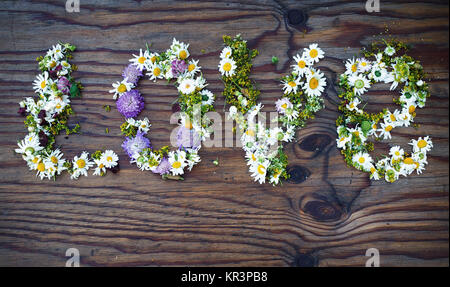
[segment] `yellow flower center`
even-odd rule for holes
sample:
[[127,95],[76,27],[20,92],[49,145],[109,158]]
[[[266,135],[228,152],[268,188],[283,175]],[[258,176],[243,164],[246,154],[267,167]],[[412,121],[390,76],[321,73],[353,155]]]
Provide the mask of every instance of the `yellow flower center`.
[[155,76],[159,76],[161,73],[161,69],[159,67],[155,67],[153,71],[153,73]]
[[350,108],[353,109],[355,106],[353,102],[350,104]]
[[231,55],[231,51],[228,51],[225,55],[226,59],[227,58]]
[[152,56],[154,57],[150,57],[152,58],[150,59],[152,63],[155,63],[156,59],[156,56]]
[[190,64],[188,67],[188,71],[191,72],[195,69],[195,65],[194,64]]
[[140,64],[144,64],[146,59],[145,57],[140,57],[139,56],[138,61]]
[[318,51],[316,49],[312,49],[309,53],[310,57],[312,58],[316,58],[318,55]]
[[354,72],[354,74],[357,70],[357,64],[355,64],[357,63],[353,64],[351,68],[352,72]]
[[32,161],[32,162],[36,164],[39,160],[39,158],[35,157],[34,157]]
[[427,146],[427,142],[424,140],[420,140],[417,145],[418,145],[418,147],[422,149],[423,148]]
[[45,164],[41,162],[41,164],[40,162],[37,166],[38,171],[43,172],[45,171]]
[[99,166],[100,169],[104,168],[104,164],[102,162]]
[[54,68],[56,66],[56,62],[54,61],[52,61],[49,66],[51,67],[49,68]]
[[193,126],[190,120],[186,120],[185,124],[185,128],[188,129],[192,129],[193,127]]
[[347,138],[343,137],[340,139],[340,142],[346,141],[344,140]]
[[392,131],[393,127],[390,125],[389,125],[385,127],[385,131],[388,132]]
[[231,63],[227,63],[229,62],[225,63],[223,66],[223,69],[228,72],[229,71],[230,71],[232,67]]
[[353,134],[355,137],[359,137],[360,135],[361,134],[357,131],[353,132]]
[[364,157],[360,157],[358,161],[359,161],[359,163],[363,164],[365,162],[365,158]]
[[46,86],[46,81],[44,81],[46,80],[42,81],[40,85],[43,90]]
[[288,108],[287,107],[287,104],[285,103],[280,106],[284,109]]
[[59,163],[58,162],[58,158],[54,156],[51,157],[51,162],[55,164]]
[[246,133],[248,136],[252,136],[252,138],[255,134],[253,130],[247,130]]
[[309,82],[309,87],[312,89],[316,89],[318,87],[319,83],[317,79],[316,78],[312,78]]
[[366,68],[367,64],[366,62],[362,62],[361,64],[364,68],[365,66]]
[[108,162],[111,162],[112,161],[112,157],[110,156],[108,156],[107,159]]
[[186,59],[187,57],[187,52],[185,50],[181,50],[183,51],[180,51],[179,56],[180,59]]
[[395,154],[396,156],[400,156],[400,152],[398,151],[396,151]]
[[78,159],[76,162],[76,163],[79,169],[80,168],[84,168],[86,165],[86,163],[84,159]]
[[306,62],[304,60],[300,60],[298,63],[298,67],[301,67],[299,68],[304,69],[306,66]]
[[256,158],[254,154],[252,154],[252,157],[251,157],[253,161],[256,161]]
[[265,167],[263,165],[259,165],[257,169],[257,172],[262,175],[263,174],[265,174]]
[[172,165],[173,168],[177,169],[181,167],[181,163],[179,161],[175,161]]
[[391,114],[390,117],[391,121],[396,121],[396,118],[394,114]]
[[120,93],[124,93],[127,89],[125,84],[120,84],[117,89],[118,92]]
[[416,106],[413,105],[409,106],[409,112],[410,114],[414,113],[416,108],[414,107]]
[[61,104],[58,103],[56,106],[56,109],[60,109],[61,108]]
[[287,84],[292,87],[293,87],[293,88],[297,86],[297,84],[293,81],[291,81]]
[[376,172],[376,169],[373,167],[371,167],[370,171],[372,174]]
[[414,164],[414,160],[412,158],[408,157],[409,158],[404,159],[404,163],[409,165]]

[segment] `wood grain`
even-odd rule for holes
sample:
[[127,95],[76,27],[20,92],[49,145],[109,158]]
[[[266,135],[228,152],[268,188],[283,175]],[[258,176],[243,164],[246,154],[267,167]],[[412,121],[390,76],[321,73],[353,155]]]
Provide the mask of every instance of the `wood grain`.
[[[48,0],[0,2],[0,177],[0,266],[65,266],[65,250],[73,246],[81,251],[81,266],[364,266],[366,248],[379,248],[382,266],[448,266],[449,210],[449,74],[448,1],[381,1],[381,12],[370,14],[364,10],[364,1],[268,1],[107,1],[81,0],[81,13],[65,13],[64,1]],[[216,68],[224,34],[234,35],[240,32],[261,55],[256,58],[253,77],[262,89],[261,100],[268,111],[274,110],[273,102],[281,93],[278,79],[289,70],[290,58],[310,43],[316,42],[326,51],[326,57],[319,65],[327,76],[326,107],[307,127],[298,133],[298,141],[286,147],[290,162],[291,181],[278,188],[252,183],[240,148],[206,148],[201,150],[202,162],[186,178],[185,183],[164,181],[152,174],[141,172],[129,164],[120,146],[123,138],[118,135],[122,118],[115,108],[107,114],[102,105],[115,105],[108,92],[112,82],[117,81],[131,54],[150,41],[154,50],[165,50],[173,37],[191,44],[191,54],[199,60],[212,91],[219,96],[215,108],[223,114],[222,84]],[[346,166],[335,144],[335,123],[338,101],[335,82],[344,69],[342,62],[387,29],[388,33],[413,45],[412,55],[421,61],[428,74],[432,95],[425,108],[419,111],[415,121],[422,126],[396,130],[392,141],[379,145],[384,150],[395,143],[405,147],[411,138],[430,134],[435,146],[430,155],[428,168],[423,175],[404,178],[393,184],[370,181],[366,175]],[[77,114],[71,118],[71,124],[81,123],[82,134],[57,138],[66,155],[71,158],[82,149],[113,148],[121,158],[121,172],[101,178],[92,176],[75,182],[64,176],[54,182],[38,181],[13,150],[17,140],[25,135],[23,119],[16,114],[19,100],[33,95],[32,82],[37,72],[36,58],[57,41],[70,42],[77,45],[74,61],[80,68],[76,75],[86,88],[82,99],[72,101]],[[151,141],[157,147],[167,144],[172,126],[168,122],[176,90],[162,82],[140,81],[146,104],[144,115],[152,120]],[[385,87],[375,87],[369,102],[375,112],[393,102]],[[291,25],[285,15],[291,9],[303,9],[309,18],[304,25]],[[269,63],[272,56],[280,57],[277,67]],[[219,167],[212,163],[218,157]]]

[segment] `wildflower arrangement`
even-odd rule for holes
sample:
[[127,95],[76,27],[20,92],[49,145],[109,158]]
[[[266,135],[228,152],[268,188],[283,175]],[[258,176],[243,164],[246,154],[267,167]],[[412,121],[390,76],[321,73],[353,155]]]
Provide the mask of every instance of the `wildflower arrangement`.
[[[110,92],[116,100],[117,109],[124,117],[126,121],[121,126],[121,133],[127,137],[121,146],[128,155],[131,163],[135,163],[140,170],[149,170],[160,175],[165,179],[184,179],[180,177],[187,171],[191,171],[194,166],[200,162],[199,150],[202,142],[209,138],[211,132],[210,128],[211,122],[204,114],[214,110],[213,106],[215,99],[214,94],[205,88],[207,84],[197,60],[189,59],[190,54],[188,49],[189,45],[174,39],[169,49],[160,54],[150,51],[148,45],[145,51],[140,50],[139,55],[133,55],[129,65],[122,71],[123,80],[113,84],[113,88]],[[144,99],[137,89],[137,85],[140,79],[145,73],[151,80],[164,79],[170,82],[172,81],[177,88],[179,95],[175,110],[181,111],[179,120],[180,124],[177,133],[177,150],[171,151],[168,146],[155,150],[146,136],[151,126],[149,118],[136,119],[144,108]]]
[[71,77],[71,72],[77,68],[68,62],[76,48],[73,44],[56,44],[45,55],[37,58],[41,73],[37,76],[33,87],[39,99],[29,97],[20,102],[19,114],[26,117],[25,124],[29,133],[24,139],[18,142],[18,148],[14,151],[22,156],[31,170],[36,171],[41,180],[45,178],[54,179],[64,171],[68,171],[73,179],[78,179],[80,175],[87,176],[89,169],[94,168],[94,175],[104,176],[109,168],[116,173],[119,169],[117,154],[110,150],[97,151],[90,156],[87,152],[83,151],[80,156],[76,156],[71,161],[63,158],[63,153],[56,146],[55,138],[64,129],[67,135],[78,132],[80,126],[76,125],[72,130],[67,125],[69,116],[74,113],[70,105],[70,99],[81,96],[82,85]]
[[[225,45],[221,53],[219,67],[225,87],[223,94],[230,106],[229,111],[229,117],[236,121],[242,135],[241,140],[252,177],[261,184],[267,181],[275,185],[281,183],[281,179],[288,179],[286,168],[289,160],[283,150],[283,143],[291,142],[295,137],[296,130],[305,126],[308,119],[313,119],[315,114],[324,107],[321,96],[326,85],[324,74],[312,67],[324,56],[324,52],[314,43],[304,50],[302,54],[294,56],[295,64],[291,73],[281,79],[284,95],[275,103],[278,115],[273,121],[278,124],[273,128],[266,128],[264,123],[259,121],[262,105],[256,102],[260,91],[255,88],[249,77],[252,65],[252,59],[258,55],[258,51],[248,49],[246,41],[238,35],[234,38],[227,36],[223,37]],[[255,121],[258,115],[258,122]]]
[[[361,58],[347,60],[345,64],[347,70],[340,77],[339,85],[343,92],[338,96],[343,99],[339,107],[342,113],[336,121],[338,137],[336,146],[341,149],[347,164],[359,170],[370,173],[370,178],[376,180],[382,178],[391,183],[399,179],[399,176],[407,176],[416,171],[418,175],[423,172],[427,163],[427,154],[434,145],[428,136],[410,140],[413,151],[409,154],[399,146],[390,147],[389,156],[383,156],[375,161],[369,154],[374,148],[374,143],[367,140],[371,137],[381,141],[391,139],[391,131],[397,127],[407,127],[412,124],[416,115],[416,109],[425,107],[426,100],[430,95],[427,83],[423,81],[424,75],[423,68],[420,63],[406,54],[408,49],[406,45],[394,40],[388,41],[384,40],[380,42],[375,42],[369,47],[363,50]],[[365,106],[360,107],[363,101],[360,97],[376,83],[382,83],[391,84],[390,90],[400,89],[400,96],[393,101],[401,107],[392,112],[388,109],[372,114],[364,111]]]

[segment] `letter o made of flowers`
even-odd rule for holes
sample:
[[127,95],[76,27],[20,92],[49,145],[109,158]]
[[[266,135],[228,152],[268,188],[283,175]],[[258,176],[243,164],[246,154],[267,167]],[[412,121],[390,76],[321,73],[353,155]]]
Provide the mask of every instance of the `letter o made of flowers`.
[[256,103],[260,92],[254,85],[249,78],[252,66],[252,59],[258,55],[258,51],[248,49],[246,42],[238,35],[234,38],[223,36],[225,46],[221,53],[219,67],[225,87],[223,94],[228,104],[230,104],[229,117],[236,121],[241,133],[241,140],[251,175],[255,180],[261,184],[267,181],[275,185],[280,184],[282,179],[287,179],[289,176],[286,170],[288,159],[283,150],[283,143],[288,143],[294,140],[296,130],[305,126],[308,120],[314,118],[316,113],[324,107],[322,96],[326,85],[326,79],[321,71],[312,67],[324,57],[324,53],[317,44],[313,44],[294,57],[295,63],[290,74],[282,78],[283,95],[275,104],[278,115],[273,121],[270,128],[266,128],[265,124],[260,119],[260,113],[263,106]]
[[[430,95],[427,84],[423,81],[424,75],[423,69],[419,62],[406,54],[407,48],[405,44],[395,41],[374,42],[369,48],[363,50],[361,58],[347,60],[345,73],[340,76],[339,85],[343,92],[338,96],[343,99],[339,107],[342,113],[336,121],[338,137],[337,144],[345,158],[347,164],[370,174],[370,178],[376,180],[383,178],[388,182],[395,182],[401,176],[408,176],[415,171],[420,175],[427,164],[427,154],[433,146],[431,139],[427,136],[411,140],[412,152],[408,153],[399,146],[391,146],[389,155],[385,155],[375,160],[368,154],[374,150],[374,143],[369,141],[369,137],[378,140],[386,140],[391,139],[391,131],[397,127],[407,127],[412,124],[416,115],[416,109],[425,107],[426,100]],[[365,112],[361,97],[376,83],[382,83],[391,84],[390,90],[399,90],[401,95],[393,100],[400,107],[392,112],[388,109],[373,114]]]
[[[182,175],[193,168],[200,160],[198,153],[202,143],[210,136],[210,122],[204,114],[214,110],[213,106],[215,99],[213,93],[205,88],[207,84],[197,60],[189,59],[190,54],[188,49],[189,45],[173,39],[172,45],[164,53],[151,52],[148,47],[143,53],[142,48],[138,55],[133,55],[129,65],[122,71],[123,80],[113,84],[113,88],[110,92],[114,94],[118,111],[123,115],[126,121],[121,126],[122,134],[127,137],[121,146],[128,155],[131,163],[135,163],[140,170],[147,170],[160,175],[165,179],[183,179]],[[177,132],[177,149],[172,151],[166,146],[154,150],[147,136],[151,126],[148,118],[139,119],[137,118],[144,108],[144,98],[137,89],[138,82],[146,74],[152,80],[164,79],[175,84],[179,93],[178,102],[181,111],[180,116],[180,125]]]
[[118,157],[112,150],[98,151],[89,156],[88,152],[83,151],[80,156],[76,156],[70,161],[65,159],[60,149],[55,148],[57,135],[64,130],[69,134],[76,133],[81,128],[78,124],[72,130],[67,125],[69,116],[74,113],[70,105],[71,99],[81,96],[81,84],[75,81],[71,75],[76,66],[69,63],[76,48],[73,44],[55,44],[44,56],[38,58],[40,72],[33,84],[35,92],[38,96],[37,99],[29,97],[20,102],[19,114],[26,117],[25,124],[29,132],[24,139],[18,142],[18,147],[15,152],[22,155],[30,170],[36,171],[41,180],[45,178],[54,179],[64,171],[70,172],[72,179],[78,179],[80,175],[88,176],[88,169],[94,168],[93,174],[102,176],[106,174],[107,169],[111,169],[115,173],[119,170]]

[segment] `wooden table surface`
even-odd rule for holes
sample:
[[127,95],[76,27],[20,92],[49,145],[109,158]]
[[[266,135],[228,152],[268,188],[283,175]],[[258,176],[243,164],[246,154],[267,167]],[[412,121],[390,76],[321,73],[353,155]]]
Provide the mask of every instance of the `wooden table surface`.
[[[81,13],[66,13],[64,1],[58,0],[0,1],[0,179],[0,266],[65,266],[65,251],[73,246],[81,251],[81,266],[365,266],[367,248],[378,248],[382,266],[449,266],[449,58],[448,1],[381,1],[381,13],[365,12],[365,1],[289,1],[285,0],[239,1],[146,1],[80,0]],[[289,71],[292,56],[311,43],[318,43],[327,55],[319,65],[329,81],[325,96],[326,108],[304,129],[298,132],[298,140],[285,148],[290,160],[291,181],[278,188],[252,183],[240,147],[201,149],[202,162],[182,182],[168,181],[130,165],[120,146],[123,140],[118,128],[123,121],[108,91],[112,82],[122,79],[120,75],[130,56],[149,42],[156,51],[166,50],[173,37],[190,44],[191,55],[199,60],[211,89],[217,95],[216,110],[223,114],[222,84],[217,68],[223,34],[235,35],[239,33],[261,52],[254,62],[253,78],[262,88],[261,100],[267,111],[274,110],[274,101],[281,93],[278,79]],[[343,61],[353,56],[376,36],[386,32],[414,46],[410,55],[421,61],[427,73],[432,95],[425,108],[419,110],[415,121],[420,128],[396,128],[392,141],[380,144],[384,151],[394,144],[406,147],[410,138],[429,135],[434,143],[427,169],[422,175],[412,175],[393,184],[369,180],[366,174],[347,167],[335,145],[335,120],[338,116],[336,82],[338,75],[344,71]],[[82,99],[73,100],[74,115],[69,123],[81,123],[81,134],[57,137],[67,157],[72,157],[82,150],[93,151],[100,147],[113,149],[120,155],[121,171],[101,178],[92,176],[72,182],[66,174],[55,181],[40,181],[13,150],[17,141],[26,134],[22,118],[17,115],[18,103],[23,97],[33,96],[32,82],[38,72],[35,59],[58,41],[70,42],[78,46],[73,62],[80,67],[75,75],[85,86]],[[168,143],[169,134],[174,127],[168,121],[177,91],[163,81],[155,83],[143,79],[140,85],[145,96],[146,109],[142,116],[148,116],[152,122],[151,139],[154,146],[159,147]],[[372,112],[392,106],[392,94],[380,87],[375,87],[369,101]],[[291,25],[285,15],[290,9],[303,9],[309,18],[304,25]],[[271,64],[271,56],[280,58],[277,66]],[[102,105],[112,105],[110,113],[104,110]],[[217,157],[221,163],[216,167],[213,162]]]

